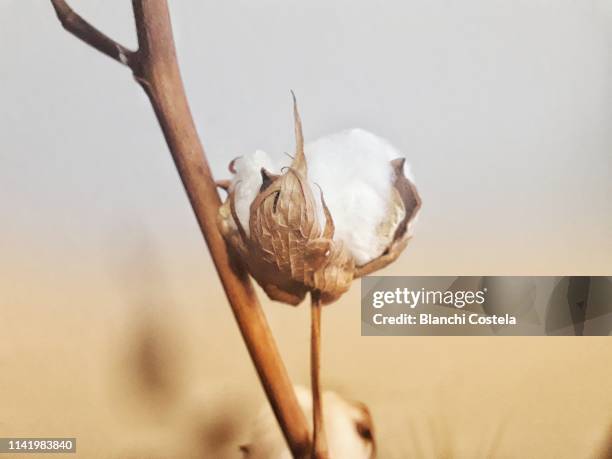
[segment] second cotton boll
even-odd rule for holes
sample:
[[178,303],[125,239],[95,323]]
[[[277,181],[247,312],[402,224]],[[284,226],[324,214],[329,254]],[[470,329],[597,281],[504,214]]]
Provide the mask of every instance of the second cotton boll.
[[[362,403],[346,399],[335,392],[325,391],[323,395],[326,429],[330,458],[337,459],[373,459],[376,455],[376,447],[374,439],[373,425],[370,413],[366,406]],[[251,425],[249,442],[241,447],[244,459],[291,459],[292,457],[285,440],[277,426],[277,422],[272,411],[266,405]],[[297,385],[295,389],[299,405],[310,420],[312,412],[312,399],[308,389]]]

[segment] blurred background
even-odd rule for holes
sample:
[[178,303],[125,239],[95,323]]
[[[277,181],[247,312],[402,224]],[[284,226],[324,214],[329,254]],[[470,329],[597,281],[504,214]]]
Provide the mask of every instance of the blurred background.
[[[193,113],[216,178],[228,177],[227,163],[237,155],[259,148],[279,155],[294,148],[289,89],[298,95],[307,141],[348,127],[361,127],[387,138],[406,154],[424,202],[414,239],[399,261],[383,273],[393,275],[610,275],[612,260],[612,2],[608,0],[413,0],[400,2],[235,0],[220,2],[170,2],[180,64]],[[0,436],[76,436],[80,457],[121,458],[203,457],[234,458],[264,398],[149,103],[128,71],[62,31],[49,2],[0,1]],[[439,457],[447,450],[457,457],[534,457],[571,458],[594,457],[612,420],[612,341],[608,338],[524,338],[360,337],[359,284],[337,304],[324,310],[324,386],[369,404],[376,424],[380,458]],[[308,309],[272,303],[260,295],[288,368],[296,383],[308,383]],[[136,45],[130,2],[72,1],[76,10],[107,34],[131,48]]]

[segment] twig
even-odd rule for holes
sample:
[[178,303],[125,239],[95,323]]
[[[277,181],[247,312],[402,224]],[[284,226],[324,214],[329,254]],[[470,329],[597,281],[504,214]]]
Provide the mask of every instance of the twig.
[[129,66],[130,57],[133,56],[134,52],[126,48],[108,37],[90,24],[72,10],[64,0],[50,0],[62,25],[66,30],[102,53],[123,64]]
[[324,425],[324,421],[320,380],[320,355],[321,333],[321,312],[322,306],[319,292],[312,290],[311,295],[312,304],[311,305],[311,384],[313,411],[313,443],[311,455],[311,459],[328,459],[328,449]]
[[266,394],[294,457],[301,458],[306,456],[310,448],[309,436],[305,417],[298,404],[294,391],[270,330],[247,273],[240,262],[230,257],[224,241],[216,226],[217,213],[220,202],[216,187],[191,115],[180,75],[166,0],[132,0],[139,45],[138,51],[131,51],[107,37],[75,13],[64,0],[51,0],[60,21],[65,29],[99,51],[129,67],[149,97],[195,214],[237,322]]

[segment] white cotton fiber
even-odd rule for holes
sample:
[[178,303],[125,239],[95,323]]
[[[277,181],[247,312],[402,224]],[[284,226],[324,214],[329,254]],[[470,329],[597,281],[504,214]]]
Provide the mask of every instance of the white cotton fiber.
[[235,199],[236,211],[239,219],[247,234],[249,234],[249,223],[250,205],[253,201],[258,193],[262,184],[261,167],[277,175],[279,171],[271,157],[264,151],[258,150],[253,153],[244,155],[234,160],[234,168],[236,172],[232,179],[232,189],[235,193]]
[[[376,229],[389,211],[393,173],[390,161],[404,156],[387,141],[371,133],[361,129],[351,129],[324,137],[306,145],[305,149],[308,167],[308,174],[310,181],[319,185],[323,189],[324,198],[334,220],[336,230],[334,239],[343,241],[353,255],[357,264],[361,265],[379,256],[385,250],[387,241],[382,241],[377,235]],[[409,170],[405,170],[406,177],[411,178]]]
[[[353,255],[357,264],[361,265],[381,255],[389,241],[379,238],[376,230],[390,210],[393,172],[390,161],[404,156],[387,141],[369,132],[359,129],[350,129],[321,138],[305,145],[308,175],[317,204],[322,227],[325,221],[320,199],[320,187],[335,224],[335,240],[342,241]],[[267,153],[259,150],[254,153],[245,155],[237,159],[234,164],[236,173],[232,180],[238,217],[247,232],[250,205],[259,191],[262,181],[260,170],[264,167],[271,172],[278,174],[280,169]],[[405,165],[405,175],[412,180],[410,172]],[[288,157],[284,166],[289,165],[291,161]]]
[[[366,409],[361,404],[347,400],[336,393],[331,391],[323,391],[322,399],[328,448],[330,457],[344,459],[367,459],[372,457],[374,446],[372,440],[362,438],[358,432],[357,425],[365,426],[372,430],[370,417]],[[246,459],[291,459],[292,455],[287,446],[286,442],[277,426],[277,422],[272,411],[268,406],[264,406],[250,427],[250,436],[249,443],[243,447]],[[300,386],[295,386],[295,391],[299,404],[307,419],[312,420],[312,398],[310,390]]]

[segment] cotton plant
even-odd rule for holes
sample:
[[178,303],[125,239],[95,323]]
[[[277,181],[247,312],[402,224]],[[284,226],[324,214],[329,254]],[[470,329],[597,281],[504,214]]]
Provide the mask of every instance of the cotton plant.
[[[293,159],[287,167],[275,169],[263,153],[237,159],[231,168],[235,174],[232,180],[219,184],[228,190],[228,200],[219,208],[211,172],[190,112],[180,75],[167,1],[133,0],[133,10],[138,39],[138,49],[131,50],[104,34],[74,11],[65,0],[50,0],[61,25],[70,33],[95,49],[129,69],[150,100],[210,252],[221,282],[258,374],[292,451],[299,455],[303,445],[304,422],[292,415],[297,407],[297,401],[286,393],[292,390],[265,318],[246,278],[234,274],[244,266],[272,299],[297,306],[310,291],[312,302],[311,384],[312,388],[313,436],[312,458],[328,457],[323,426],[318,376],[321,306],[335,301],[348,289],[352,279],[370,273],[392,262],[407,245],[410,226],[421,204],[413,182],[404,173],[404,159],[384,157],[394,151],[387,143],[359,131],[324,139],[307,147],[311,152],[307,157],[300,121],[294,97],[294,111],[297,146]],[[337,154],[343,167],[324,169],[332,154]],[[343,168],[355,170],[355,176],[339,174]],[[215,218],[226,243],[222,241],[212,222]],[[368,151],[380,154],[370,162],[366,159]],[[370,169],[383,172],[381,176],[367,173]],[[352,179],[364,178],[365,187]],[[356,164],[365,164],[365,172]],[[370,193],[358,194],[369,188]]]
[[321,306],[332,303],[348,290],[353,280],[382,268],[397,259],[411,237],[411,227],[422,204],[404,156],[386,140],[361,129],[342,131],[305,145],[300,117],[294,96],[294,120],[296,150],[288,164],[277,164],[266,152],[259,150],[235,159],[229,165],[232,179],[218,183],[229,192],[218,212],[218,226],[231,251],[243,261],[251,275],[271,299],[296,306],[310,293],[312,301],[311,380],[313,395],[313,458],[328,458],[319,383],[320,323]]

